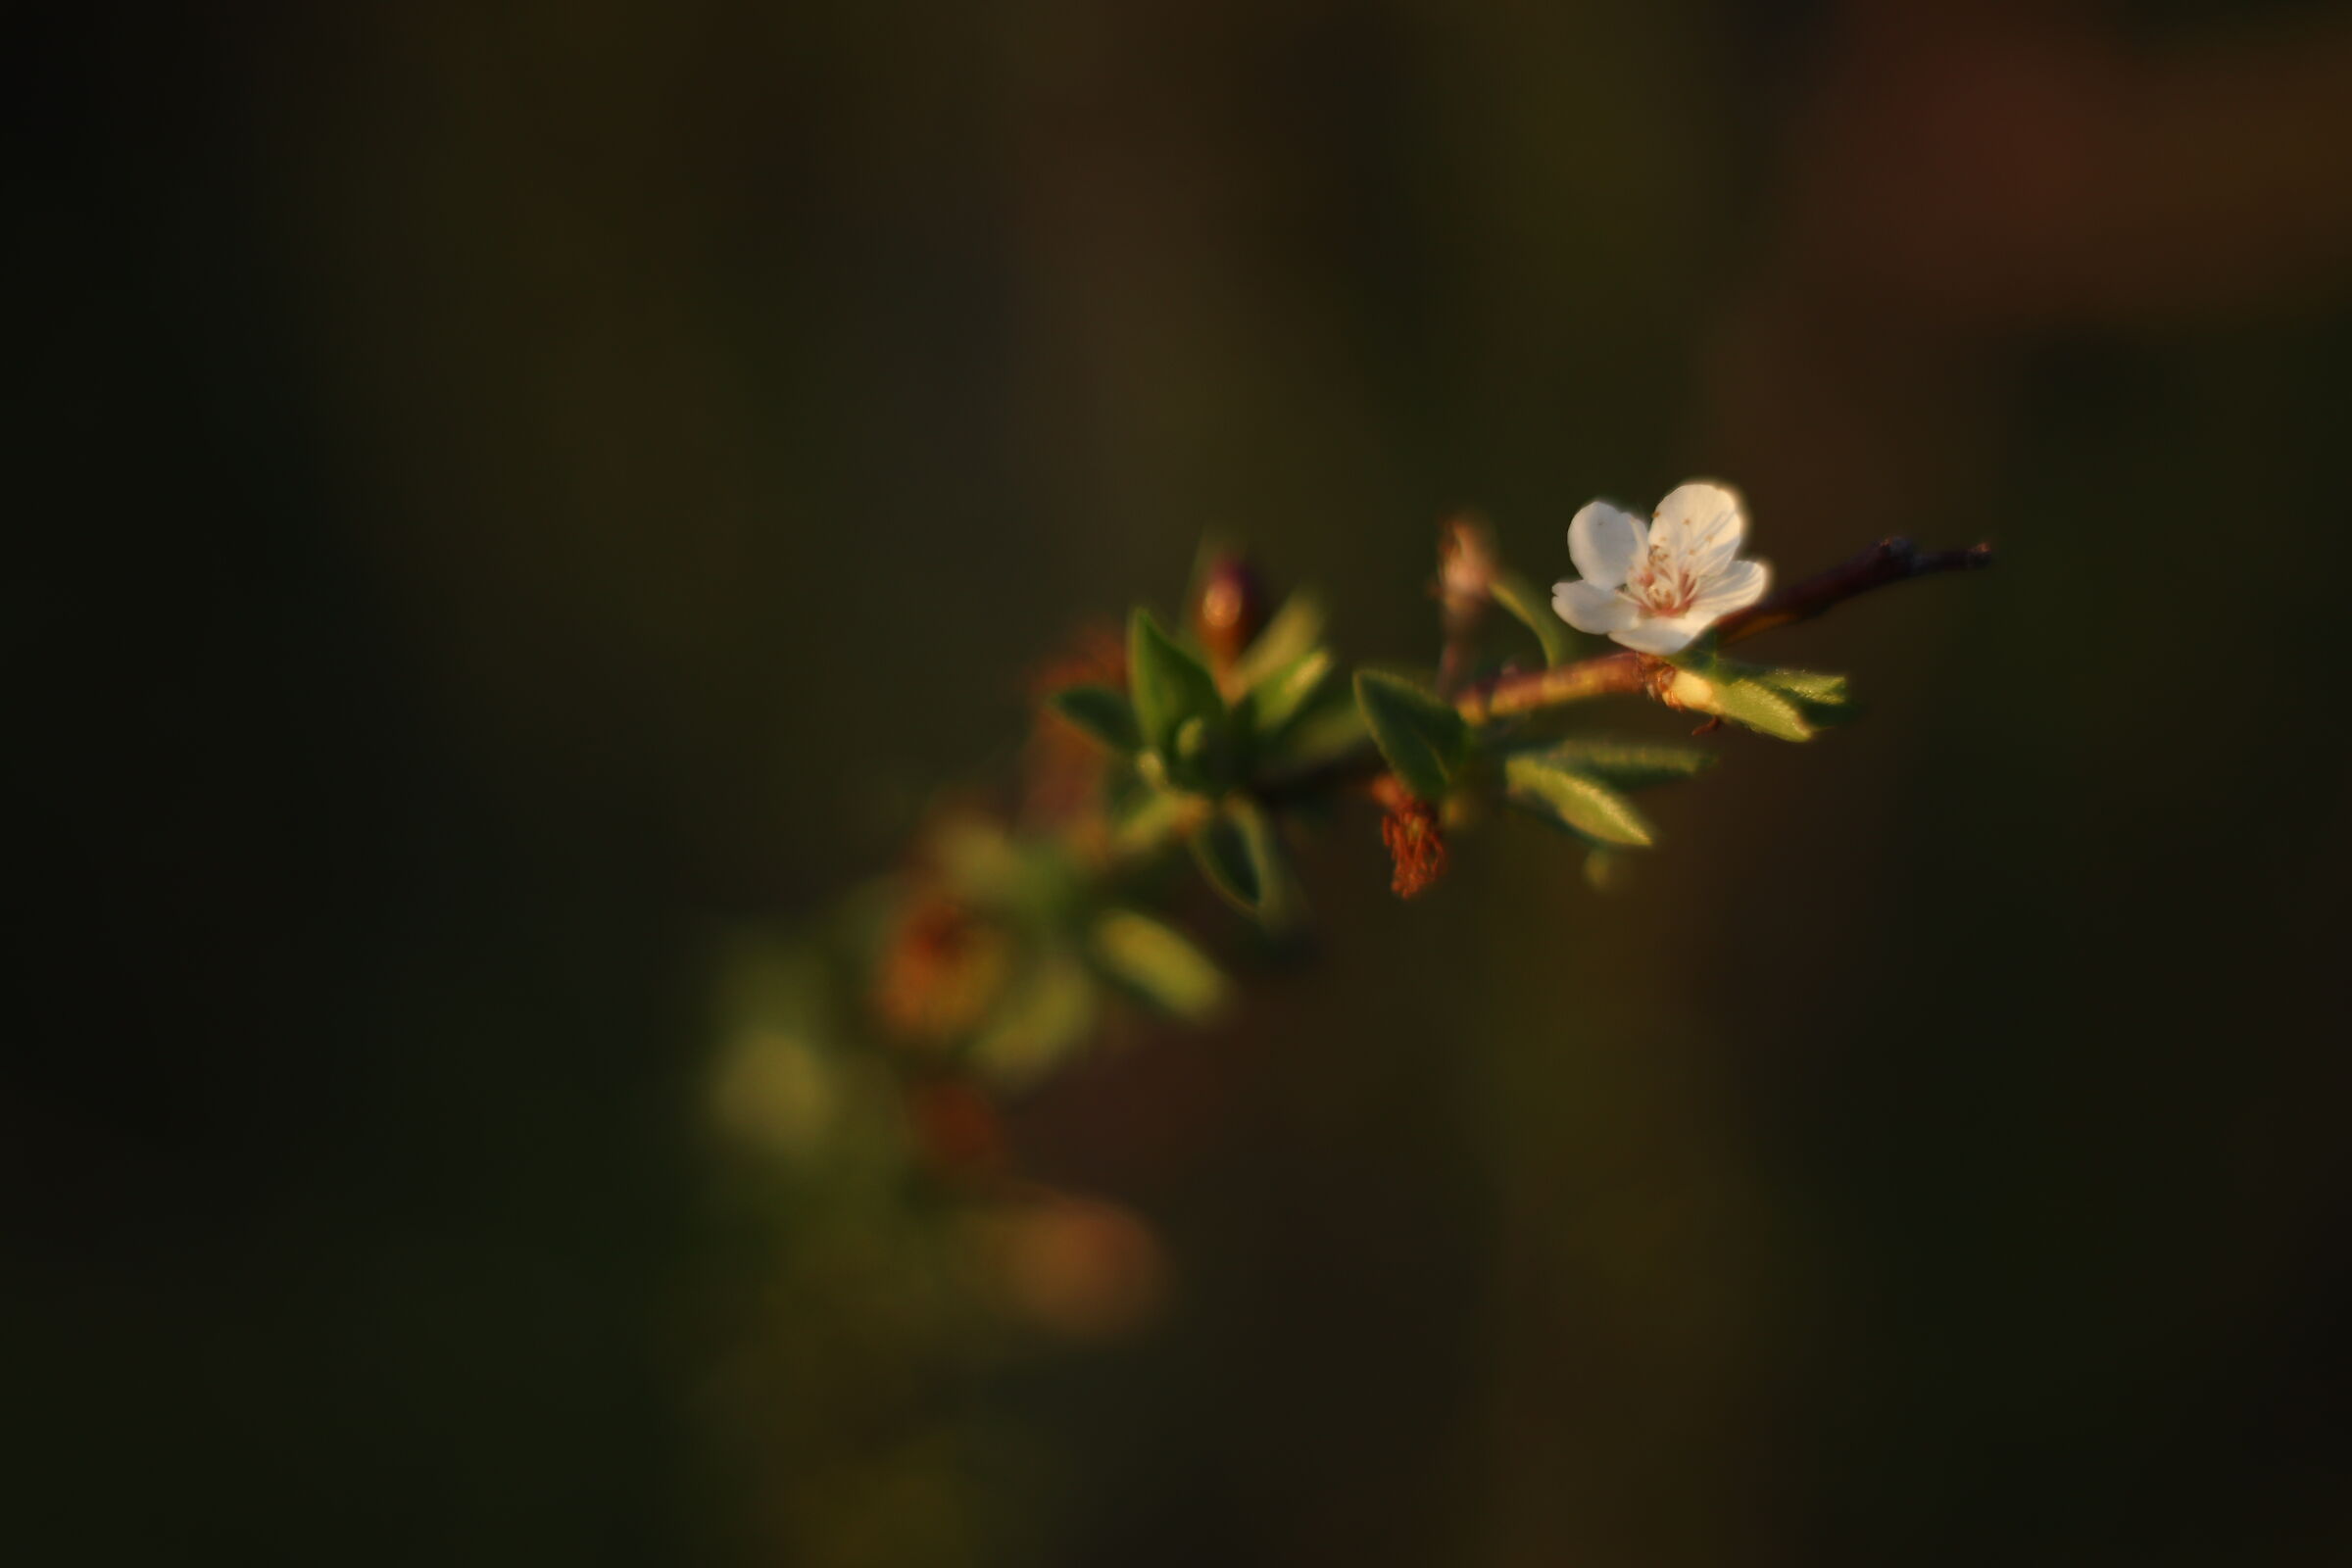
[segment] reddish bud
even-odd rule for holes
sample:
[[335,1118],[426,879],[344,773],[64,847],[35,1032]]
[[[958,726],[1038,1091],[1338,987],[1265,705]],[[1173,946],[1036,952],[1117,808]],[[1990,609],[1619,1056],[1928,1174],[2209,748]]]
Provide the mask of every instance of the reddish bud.
[[1492,530],[1475,516],[1465,514],[1450,518],[1442,526],[1439,551],[1440,572],[1435,590],[1441,606],[1445,629],[1448,636],[1461,636],[1472,630],[1488,606],[1499,563]]
[[1383,779],[1376,793],[1387,810],[1382,823],[1382,838],[1394,861],[1393,891],[1400,898],[1410,900],[1428,891],[1445,874],[1448,856],[1435,807],[1412,795],[1391,776]]
[[1207,567],[1194,611],[1195,630],[1214,668],[1220,672],[1230,666],[1256,636],[1267,616],[1263,586],[1245,558],[1232,552],[1218,555]]
[[878,964],[873,991],[875,1009],[888,1031],[910,1042],[937,1046],[956,1040],[976,1025],[999,990],[1005,965],[1004,939],[964,906],[939,892],[925,889],[911,895],[902,909]]

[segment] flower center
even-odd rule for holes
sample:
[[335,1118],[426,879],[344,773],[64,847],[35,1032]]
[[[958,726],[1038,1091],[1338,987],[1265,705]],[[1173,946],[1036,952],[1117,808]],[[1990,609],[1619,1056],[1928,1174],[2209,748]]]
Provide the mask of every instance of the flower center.
[[1698,596],[1699,585],[1687,561],[1671,557],[1662,547],[1651,545],[1642,564],[1630,577],[1623,591],[1654,616],[1673,617],[1687,613]]

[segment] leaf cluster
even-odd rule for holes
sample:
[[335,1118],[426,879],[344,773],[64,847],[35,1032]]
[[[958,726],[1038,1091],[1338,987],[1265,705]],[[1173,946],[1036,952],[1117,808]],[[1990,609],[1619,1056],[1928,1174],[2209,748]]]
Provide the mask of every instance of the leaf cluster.
[[1068,687],[1050,698],[1055,710],[1129,764],[1149,791],[1142,842],[1170,827],[1180,832],[1204,879],[1223,899],[1271,929],[1294,925],[1302,906],[1275,814],[1256,795],[1257,780],[1308,770],[1360,747],[1365,731],[1337,675],[1337,659],[1324,641],[1325,615],[1318,600],[1302,592],[1279,609],[1220,678],[1195,644],[1168,632],[1145,607],[1131,612],[1127,634],[1127,691],[1097,684]]

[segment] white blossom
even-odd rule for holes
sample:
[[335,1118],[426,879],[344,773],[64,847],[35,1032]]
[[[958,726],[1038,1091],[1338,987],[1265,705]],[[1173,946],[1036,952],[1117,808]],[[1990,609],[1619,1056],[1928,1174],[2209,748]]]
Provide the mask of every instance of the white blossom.
[[1641,518],[1604,501],[1592,501],[1573,517],[1567,538],[1572,562],[1583,577],[1556,583],[1552,602],[1555,612],[1578,630],[1606,635],[1630,649],[1658,656],[1679,652],[1716,621],[1758,601],[1766,591],[1770,575],[1765,563],[1738,558],[1745,529],[1744,510],[1739,493],[1723,485],[1695,480],[1679,486],[1663,499],[1646,527]]

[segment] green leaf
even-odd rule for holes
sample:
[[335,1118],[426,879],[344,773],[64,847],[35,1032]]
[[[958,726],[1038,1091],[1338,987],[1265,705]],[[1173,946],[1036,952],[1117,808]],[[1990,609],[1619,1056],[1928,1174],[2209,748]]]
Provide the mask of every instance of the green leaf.
[[1149,854],[1174,837],[1187,812],[1198,808],[1199,803],[1156,788],[1147,788],[1136,791],[1136,798],[1114,814],[1112,829],[1113,848],[1121,857],[1139,857]]
[[1543,649],[1547,666],[1556,666],[1568,661],[1574,651],[1569,628],[1552,609],[1549,599],[1536,583],[1519,572],[1504,567],[1494,572],[1490,589],[1494,600],[1534,633]]
[[1788,668],[1767,668],[1756,671],[1751,678],[1797,702],[1835,707],[1848,703],[1847,677],[1838,674]]
[[1292,870],[1273,815],[1253,799],[1236,795],[1227,799],[1225,810],[1239,826],[1259,889],[1258,917],[1268,928],[1281,929],[1293,923],[1301,912],[1298,885]]
[[1328,649],[1314,649],[1268,677],[1249,692],[1240,704],[1251,733],[1261,740],[1272,741],[1310,702],[1322,689],[1334,663]]
[[1042,1077],[1083,1043],[1094,1024],[1097,1001],[1095,981],[1073,953],[1056,944],[1042,951],[1013,981],[1005,996],[969,1049],[973,1063],[999,1083],[1016,1088]]
[[1236,906],[1268,926],[1285,925],[1296,912],[1296,891],[1272,819],[1261,806],[1246,797],[1235,796],[1196,831],[1191,842],[1194,858],[1212,887]]
[[1626,740],[1608,737],[1580,737],[1552,743],[1529,755],[1553,765],[1588,775],[1618,789],[1635,789],[1690,778],[1714,766],[1720,759],[1711,748],[1678,743]]
[[1184,719],[1177,728],[1172,746],[1168,749],[1172,760],[1180,765],[1180,770],[1190,776],[1199,777],[1214,768],[1214,741],[1206,715],[1195,714]]
[[1212,729],[1223,718],[1224,705],[1212,674],[1193,654],[1169,638],[1147,610],[1139,607],[1130,617],[1128,646],[1132,702],[1143,743],[1173,762],[1173,745],[1178,731],[1188,719],[1202,718]]
[[1342,687],[1316,699],[1279,737],[1266,760],[1289,770],[1308,769],[1336,760],[1363,746],[1370,739],[1363,715],[1351,695]]
[[1629,800],[1593,777],[1552,763],[1540,756],[1519,756],[1505,761],[1505,790],[1513,801],[1546,814],[1591,839],[1607,844],[1645,847],[1654,842],[1654,830]]
[[1456,710],[1408,682],[1377,670],[1359,670],[1353,682],[1358,706],[1381,753],[1400,780],[1416,796],[1434,803],[1445,798],[1467,754],[1468,727]]
[[1793,742],[1809,741],[1816,733],[1795,705],[1783,695],[1755,679],[1747,678],[1716,683],[1707,710],[1768,735]]
[[1101,969],[1167,1013],[1193,1021],[1202,1021],[1218,1010],[1227,997],[1226,979],[1213,961],[1181,933],[1158,921],[1134,910],[1117,909],[1104,913],[1094,925],[1090,941],[1091,954]]
[[1806,724],[1816,729],[1851,722],[1862,710],[1849,692],[1845,675],[1787,668],[1762,668],[1743,672],[1745,678],[1763,686],[1790,701]]
[[1142,734],[1132,706],[1123,694],[1102,685],[1084,684],[1057,690],[1049,699],[1054,710],[1086,733],[1121,755],[1131,755],[1142,748]]
[[1200,871],[1217,892],[1243,910],[1254,915],[1261,892],[1257,873],[1239,826],[1222,811],[1202,822],[1191,836],[1190,849]]
[[1326,616],[1318,597],[1303,589],[1289,598],[1237,660],[1228,674],[1235,693],[1248,693],[1313,651],[1323,638]]

